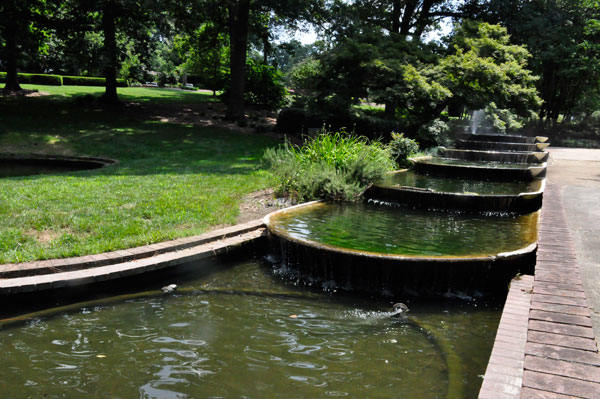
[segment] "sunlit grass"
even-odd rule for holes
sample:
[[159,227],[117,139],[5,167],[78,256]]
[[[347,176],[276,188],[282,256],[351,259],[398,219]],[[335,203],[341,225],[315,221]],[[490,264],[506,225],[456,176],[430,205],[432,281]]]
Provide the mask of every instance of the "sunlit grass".
[[[117,91],[119,98],[123,101],[132,101],[144,103],[148,102],[157,103],[194,103],[212,101],[216,101],[219,99],[208,92],[204,91],[197,91],[162,88],[138,87],[118,87]],[[105,91],[104,87],[86,86],[58,86],[40,85],[22,84],[21,87],[30,90],[36,90],[47,93],[53,96],[67,99],[88,94],[100,96]],[[0,83],[0,90],[5,86]]]
[[[272,175],[260,167],[260,158],[265,149],[275,144],[275,140],[262,136],[237,133],[222,129],[146,121],[129,117],[116,111],[89,110],[76,107],[73,102],[47,97],[29,98],[0,98],[0,151],[54,153],[99,156],[117,159],[119,164],[100,169],[62,174],[0,179],[0,263],[83,255],[131,247],[201,233],[215,226],[235,223],[239,212],[239,202],[245,194],[268,187]],[[100,93],[103,88],[90,88],[85,92],[78,86],[53,87],[51,94],[71,96],[93,92]],[[149,97],[156,89],[127,88],[124,93],[137,99]],[[183,95],[202,95],[168,90],[176,102],[183,102]],[[46,92],[46,87],[35,86]]]

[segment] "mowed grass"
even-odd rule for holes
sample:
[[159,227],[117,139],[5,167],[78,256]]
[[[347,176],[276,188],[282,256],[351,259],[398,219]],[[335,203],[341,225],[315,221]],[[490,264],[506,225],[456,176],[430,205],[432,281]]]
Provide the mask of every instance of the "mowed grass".
[[[131,87],[120,87],[116,89],[119,97],[123,101],[129,101],[143,103],[152,103],[159,104],[163,103],[176,104],[189,104],[218,101],[218,97],[212,96],[212,92],[173,89],[169,88]],[[99,96],[105,91],[105,87],[83,86],[51,86],[22,84],[21,88],[31,90],[38,90],[42,92],[50,94],[50,99],[56,100],[67,99],[71,99],[77,96],[90,95]],[[0,88],[5,86],[1,83]]]
[[[120,249],[201,233],[215,226],[235,223],[239,212],[239,203],[245,194],[268,187],[272,176],[260,167],[260,159],[265,149],[276,144],[275,140],[264,136],[238,133],[223,129],[146,121],[132,118],[118,112],[86,109],[74,105],[73,95],[93,92],[102,93],[102,88],[35,86],[40,90],[53,93],[52,97],[20,98],[0,98],[0,151],[54,153],[108,157],[119,160],[118,164],[100,169],[53,175],[0,178],[0,263],[20,262],[41,259],[76,256]],[[155,89],[136,88],[126,91],[131,100],[165,102],[165,96],[153,97]],[[172,95],[175,102],[185,103],[186,92],[166,91]]]

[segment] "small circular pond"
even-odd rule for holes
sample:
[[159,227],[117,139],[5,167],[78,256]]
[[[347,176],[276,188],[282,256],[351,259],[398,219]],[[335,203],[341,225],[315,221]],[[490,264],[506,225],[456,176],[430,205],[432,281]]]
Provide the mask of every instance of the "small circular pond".
[[493,258],[501,254],[518,252],[535,244],[537,240],[538,213],[532,213],[516,217],[508,217],[429,211],[406,208],[400,209],[388,206],[378,206],[365,203],[327,203],[317,202],[270,214],[266,222],[270,230],[283,237],[304,243],[325,246],[339,251],[362,252],[366,255],[383,255],[392,257],[452,259],[459,258]]
[[54,155],[10,154],[0,154],[0,178],[25,176],[45,174],[54,174],[71,172],[83,170],[95,169],[116,163],[116,160],[102,158]]
[[457,159],[434,157],[415,158],[415,170],[422,173],[434,175],[453,177],[466,177],[493,180],[499,180],[506,181],[517,180],[528,181],[545,176],[547,164],[543,163],[533,166],[529,164],[517,164],[483,161],[472,161]]
[[494,181],[490,181],[479,179],[462,179],[447,177],[432,176],[416,173],[412,170],[407,170],[389,173],[382,180],[377,182],[376,185],[390,188],[411,187],[429,190],[442,193],[468,193],[476,195],[517,195],[527,193],[537,193],[543,188],[543,180],[536,180],[528,182],[518,181],[510,181],[506,182]]
[[472,212],[497,212],[526,213],[533,212],[541,208],[545,179],[538,179],[530,181],[490,181],[483,179],[448,177],[443,177],[418,173],[412,170],[405,170],[390,173],[367,190],[364,197],[377,202],[383,201],[396,204],[429,209],[454,209]]
[[518,273],[524,274],[532,272],[537,241],[537,227],[540,211],[519,216],[509,215],[449,212],[397,207],[367,203],[345,204],[316,202],[269,214],[264,220],[270,232],[272,251],[279,254],[281,264],[298,271],[304,281],[334,281],[346,290],[381,295],[437,296],[450,294],[465,295],[505,295],[507,283]]

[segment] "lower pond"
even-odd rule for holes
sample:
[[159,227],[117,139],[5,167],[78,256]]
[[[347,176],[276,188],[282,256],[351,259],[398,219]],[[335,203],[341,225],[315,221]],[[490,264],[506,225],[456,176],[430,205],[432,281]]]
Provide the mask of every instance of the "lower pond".
[[[7,307],[16,319],[0,321],[0,385],[3,398],[267,398],[358,397],[381,398],[476,398],[491,350],[501,312],[497,306],[469,301],[408,302],[409,316],[405,320],[391,317],[389,300],[343,295],[317,287],[297,286],[274,268],[256,260],[229,260],[187,266],[154,279],[137,283],[140,291],[115,292],[118,296],[62,305],[23,317],[13,304]],[[171,282],[179,285],[175,293],[163,294],[158,288]]]

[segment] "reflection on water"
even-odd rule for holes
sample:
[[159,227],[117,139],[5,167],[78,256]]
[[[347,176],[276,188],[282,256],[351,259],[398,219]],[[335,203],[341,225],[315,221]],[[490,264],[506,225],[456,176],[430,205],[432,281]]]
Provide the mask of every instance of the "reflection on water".
[[433,176],[417,173],[412,170],[389,173],[383,180],[377,183],[377,185],[389,187],[398,187],[402,186],[426,189],[437,192],[452,193],[472,193],[480,195],[517,195],[521,193],[531,192],[535,192],[539,190],[541,186],[541,180],[537,180],[530,182],[522,182],[516,181],[504,182],[490,181],[478,179],[443,177]]
[[300,208],[272,217],[270,226],[278,231],[297,239],[314,241],[328,245],[355,250],[389,254],[439,256],[478,256],[518,250],[535,242],[537,238],[537,212],[521,216],[497,216],[443,212],[436,212],[406,208],[401,209],[364,203],[341,204],[335,203],[329,203]]
[[[390,318],[389,303],[373,302],[364,298],[334,296],[286,285],[275,277],[271,269],[252,260],[232,265],[220,265],[220,271],[207,276],[185,274],[168,280],[181,286],[174,294],[139,297],[101,305],[93,302],[77,306],[75,311],[31,320],[23,326],[0,329],[0,384],[3,398],[213,398],[318,397],[337,396],[383,398],[445,398],[450,377],[463,383],[461,397],[476,397],[491,348],[500,313],[497,309],[471,303],[409,303],[412,320],[402,321]],[[444,347],[456,355],[461,363],[448,365],[454,358],[441,351]]]

